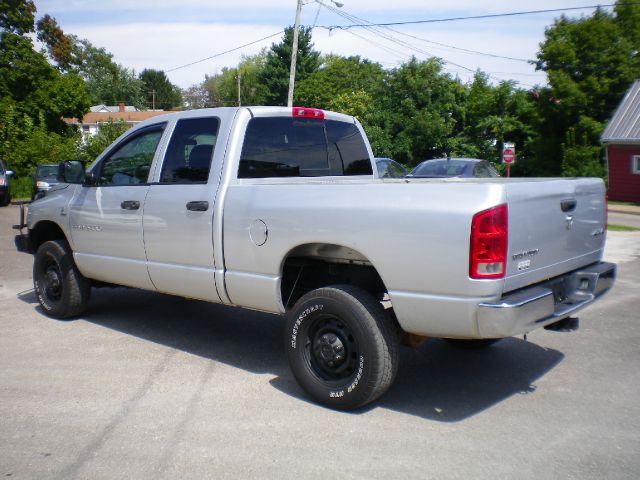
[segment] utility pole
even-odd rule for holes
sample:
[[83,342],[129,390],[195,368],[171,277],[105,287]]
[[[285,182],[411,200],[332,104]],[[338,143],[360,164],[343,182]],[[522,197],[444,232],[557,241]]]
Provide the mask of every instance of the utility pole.
[[292,107],[293,103],[293,96],[295,80],[298,43],[299,32],[300,26],[300,19],[302,4],[302,0],[297,0],[297,4],[295,20],[293,40],[292,44],[291,61],[290,71],[289,86],[287,105],[288,107]]
[[241,106],[241,75],[239,70],[238,68],[236,77],[237,79],[237,90],[238,102],[238,106]]
[[150,93],[152,94],[152,110],[156,110],[156,90],[154,89],[149,92]]

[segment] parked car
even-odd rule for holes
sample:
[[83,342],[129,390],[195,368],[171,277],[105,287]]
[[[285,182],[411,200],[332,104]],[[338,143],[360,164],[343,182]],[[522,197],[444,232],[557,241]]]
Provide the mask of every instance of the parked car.
[[12,170],[7,170],[4,161],[0,161],[0,206],[7,206],[10,202],[11,196],[10,188],[11,178],[13,174]]
[[58,168],[58,164],[44,164],[38,166],[34,175],[34,179],[32,195],[32,201],[43,196],[55,186],[58,184],[57,178]]
[[399,163],[392,159],[388,158],[375,158],[378,175],[379,178],[403,178],[409,173],[407,169]]
[[480,346],[543,327],[566,330],[576,326],[566,318],[595,301],[614,284],[616,265],[601,261],[605,242],[606,203],[604,182],[599,178],[509,181],[505,178],[425,181],[420,179],[383,183],[375,179],[373,157],[362,126],[354,117],[318,109],[273,107],[234,107],[184,111],[149,119],[130,129],[93,162],[86,172],[81,161],[62,162],[60,176],[66,185],[28,206],[16,228],[27,231],[16,239],[17,247],[34,253],[33,288],[43,313],[58,319],[84,314],[94,286],[121,285],[287,316],[283,344],[294,377],[313,399],[332,408],[357,408],[375,400],[389,388],[398,368],[400,341],[432,336]]
[[477,178],[485,178],[500,177],[499,173],[491,163],[485,160],[469,158],[448,158],[442,159],[426,160],[417,165],[409,175],[409,177],[428,178],[462,177]]

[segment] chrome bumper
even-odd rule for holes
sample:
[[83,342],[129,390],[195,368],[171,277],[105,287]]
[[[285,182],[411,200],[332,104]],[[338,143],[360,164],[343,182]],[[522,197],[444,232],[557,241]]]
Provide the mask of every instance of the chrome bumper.
[[616,264],[600,262],[581,269],[577,270],[536,285],[506,295],[497,303],[480,303],[477,314],[478,330],[482,338],[501,338],[526,333],[540,327],[553,323],[569,316],[588,305],[610,289],[615,282]]

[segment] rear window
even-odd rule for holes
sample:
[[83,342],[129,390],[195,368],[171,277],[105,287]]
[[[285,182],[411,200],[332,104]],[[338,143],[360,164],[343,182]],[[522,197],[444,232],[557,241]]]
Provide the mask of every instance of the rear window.
[[355,124],[328,120],[322,121],[315,119],[296,119],[289,117],[265,117],[250,119],[245,136],[238,174],[238,178],[301,177],[309,177],[339,175],[372,175],[372,168],[364,141]]
[[426,176],[441,177],[458,176],[463,174],[468,164],[467,163],[453,160],[447,161],[428,161],[417,167],[413,173],[415,175]]

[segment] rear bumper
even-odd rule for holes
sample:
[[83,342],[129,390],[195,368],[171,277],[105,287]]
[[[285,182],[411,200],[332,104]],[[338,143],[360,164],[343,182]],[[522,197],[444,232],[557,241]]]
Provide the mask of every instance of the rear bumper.
[[479,303],[477,315],[478,328],[481,338],[501,338],[526,333],[540,327],[553,323],[569,316],[588,305],[605,293],[614,285],[616,273],[616,264],[600,262],[539,284],[510,293],[502,297],[498,303]]

